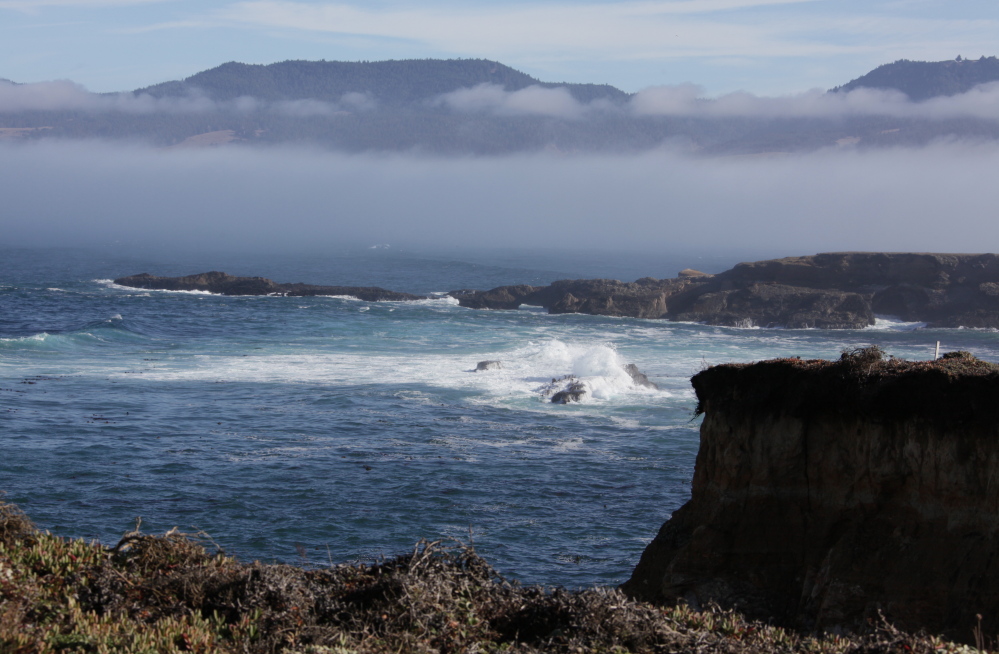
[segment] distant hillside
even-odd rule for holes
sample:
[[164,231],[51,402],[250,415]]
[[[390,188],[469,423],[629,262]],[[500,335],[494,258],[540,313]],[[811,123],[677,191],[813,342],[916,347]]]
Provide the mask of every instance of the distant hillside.
[[977,60],[961,59],[936,62],[901,60],[879,66],[870,72],[841,86],[834,88],[832,92],[849,91],[859,88],[896,89],[906,94],[911,100],[919,101],[938,96],[949,96],[965,92],[980,84],[999,80],[999,60],[995,56],[983,57]]
[[399,106],[431,99],[442,94],[484,83],[498,84],[511,92],[535,85],[551,88],[564,87],[578,100],[586,102],[599,98],[622,102],[630,96],[611,85],[545,83],[500,63],[482,59],[442,60],[396,60],[372,62],[288,61],[266,65],[254,65],[232,62],[196,74],[181,81],[172,81],[136,90],[135,94],[148,94],[156,97],[188,95],[196,89],[217,100],[230,100],[243,96],[272,101],[308,99],[333,102],[340,100],[345,93],[370,93],[381,105]]
[[[665,146],[708,155],[751,155],[809,151],[821,148],[872,148],[922,145],[943,137],[999,142],[999,121],[988,113],[921,116],[888,113],[797,113],[797,99],[750,101],[746,113],[711,110],[661,114],[637,111],[631,95],[609,85],[541,82],[531,76],[495,61],[466,59],[362,62],[288,61],[266,65],[227,63],[180,80],[156,84],[127,94],[88,94],[78,87],[25,87],[25,95],[4,83],[0,90],[0,140],[81,139],[123,139],[181,148],[300,144],[342,152],[409,152],[492,155],[525,152],[574,153],[594,152],[619,153],[647,151]],[[999,61],[993,57],[974,61],[926,62],[901,61],[883,66],[835,90],[844,91],[859,87],[896,88],[918,99],[964,91],[981,82],[999,79]],[[574,103],[559,93],[530,92],[516,96],[512,93],[537,86],[547,89],[564,88],[578,101]],[[472,89],[481,84],[494,84],[508,93]],[[468,91],[446,103],[441,95],[464,89]],[[698,103],[710,110],[712,100]]]

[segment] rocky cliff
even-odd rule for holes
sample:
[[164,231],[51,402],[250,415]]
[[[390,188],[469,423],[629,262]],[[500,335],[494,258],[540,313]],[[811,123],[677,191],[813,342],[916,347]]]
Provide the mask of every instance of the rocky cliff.
[[451,294],[465,307],[512,310],[524,304],[546,307],[550,313],[577,313],[700,322],[717,325],[804,328],[862,328],[874,323],[875,313],[940,327],[999,327],[999,255],[987,254],[873,253],[829,253],[740,264],[714,276],[687,269],[672,279],[645,278],[629,283],[612,280],[562,280],[545,287],[507,286],[485,291],[456,291]]
[[180,277],[162,277],[145,273],[114,279],[115,284],[129,287],[158,290],[202,291],[226,295],[268,295],[305,296],[349,296],[368,301],[404,301],[426,299],[426,296],[422,296],[396,292],[376,287],[325,286],[298,283],[278,283],[264,277],[239,277],[216,271]]
[[813,630],[861,630],[880,612],[900,627],[942,633],[967,641],[980,613],[986,633],[996,633],[999,603],[999,367],[955,352],[933,363],[883,359],[877,347],[846,354],[838,361],[786,359],[711,367],[692,378],[703,420],[690,501],[674,513],[645,551],[623,590],[637,598],[704,605],[712,601],[761,617]]

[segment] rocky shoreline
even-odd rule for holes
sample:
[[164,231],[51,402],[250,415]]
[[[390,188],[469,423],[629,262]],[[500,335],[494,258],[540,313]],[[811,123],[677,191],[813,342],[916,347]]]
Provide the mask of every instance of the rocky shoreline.
[[[786,258],[739,264],[729,270],[714,275],[686,269],[671,279],[642,278],[634,282],[602,279],[557,281],[547,286],[511,285],[484,291],[469,289],[450,291],[461,306],[476,309],[515,310],[523,305],[542,306],[552,314],[573,313],[706,323],[719,326],[839,329],[859,329],[875,324],[875,315],[890,315],[908,322],[921,322],[930,327],[999,328],[999,254],[876,253],[848,252]],[[368,301],[412,301],[427,297],[372,287],[316,286],[307,284],[282,284],[260,277],[235,277],[218,271],[183,277],[159,277],[143,273],[114,280],[118,285],[159,290],[197,290],[230,295],[257,295],[276,294],[294,296],[345,295]]]
[[216,271],[180,277],[162,277],[144,273],[115,279],[114,283],[123,286],[153,290],[197,291],[234,296],[278,295],[299,297],[316,296],[348,296],[367,301],[409,301],[427,299],[427,296],[396,292],[377,287],[324,286],[299,283],[278,283],[264,277],[239,277]]
[[733,269],[713,275],[687,269],[672,279],[643,278],[629,283],[612,280],[563,280],[541,287],[521,285],[505,286],[486,291],[452,291],[462,306],[479,309],[515,309],[522,305],[542,306],[552,313],[578,313],[697,322],[720,326],[843,329],[859,329],[875,324],[875,315],[891,315],[908,322],[924,322],[931,327],[976,327],[999,328],[999,256],[990,254],[868,253],[855,252],[822,254],[737,264]]

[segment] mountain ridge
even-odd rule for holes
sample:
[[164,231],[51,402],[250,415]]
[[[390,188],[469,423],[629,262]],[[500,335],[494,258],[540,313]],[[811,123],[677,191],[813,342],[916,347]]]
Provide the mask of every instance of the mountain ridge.
[[951,96],[968,91],[981,84],[999,81],[999,58],[982,56],[979,60],[964,59],[959,56],[954,60],[928,62],[903,59],[879,66],[866,74],[829,91],[833,93],[846,92],[860,88],[893,89],[904,93],[913,101],[921,101],[940,96]]
[[267,64],[247,64],[231,61],[180,80],[161,83],[133,91],[133,95],[148,94],[155,98],[188,95],[198,88],[214,100],[232,100],[245,96],[274,101],[304,99],[337,102],[347,93],[369,93],[379,101],[394,105],[430,100],[436,96],[483,84],[496,84],[508,91],[517,91],[532,86],[547,88],[565,88],[577,101],[588,102],[600,98],[623,102],[630,95],[608,84],[582,84],[543,82],[504,64],[486,59],[423,59],[360,62],[289,60]]
[[[999,142],[999,121],[974,96],[960,101],[957,113],[912,111],[917,107],[875,97],[840,103],[836,93],[859,88],[895,88],[919,97],[919,71],[935,71],[925,86],[933,92],[960,92],[976,80],[992,81],[993,71],[999,79],[999,61],[992,57],[973,62],[897,62],[880,67],[828,93],[784,101],[771,98],[696,99],[666,88],[662,96],[630,95],[610,85],[546,83],[499,62],[483,59],[441,59],[352,62],[290,60],[268,64],[225,63],[179,80],[167,81],[120,94],[90,94],[70,82],[52,82],[37,86],[0,82],[0,140],[70,139],[136,140],[160,147],[238,147],[242,145],[308,145],[340,152],[420,152],[441,155],[489,155],[541,152],[565,154],[645,152],[664,147],[709,156],[807,152],[825,148],[873,148],[926,145],[939,139]],[[944,83],[951,73],[961,78]]]

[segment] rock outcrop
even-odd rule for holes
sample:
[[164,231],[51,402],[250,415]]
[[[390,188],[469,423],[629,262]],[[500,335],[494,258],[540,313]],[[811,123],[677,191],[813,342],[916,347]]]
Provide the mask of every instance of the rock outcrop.
[[929,363],[884,359],[876,347],[845,354],[840,361],[786,359],[711,367],[692,378],[703,419],[690,501],[674,513],[643,554],[624,590],[632,596],[657,601],[717,602],[758,617],[809,629],[862,631],[879,612],[902,629],[924,629],[968,641],[980,613],[985,633],[996,633],[999,617],[999,367],[958,352]]
[[428,299],[424,296],[396,292],[376,287],[323,286],[300,283],[278,283],[264,277],[237,277],[221,272],[214,271],[189,276],[175,277],[161,277],[145,273],[114,279],[115,284],[130,287],[157,290],[203,291],[225,295],[279,295],[303,297],[308,296],[349,296],[368,301],[406,301]]
[[544,287],[522,285],[500,287],[487,291],[460,290],[452,293],[462,306],[480,309],[515,309],[524,304],[546,307],[550,313],[577,313],[700,322],[716,325],[803,328],[861,328],[874,324],[875,314],[893,315],[910,322],[924,322],[933,327],[999,327],[999,256],[992,254],[831,253],[740,264],[715,276],[687,269],[672,279],[643,278],[629,283],[612,280],[561,280]]

